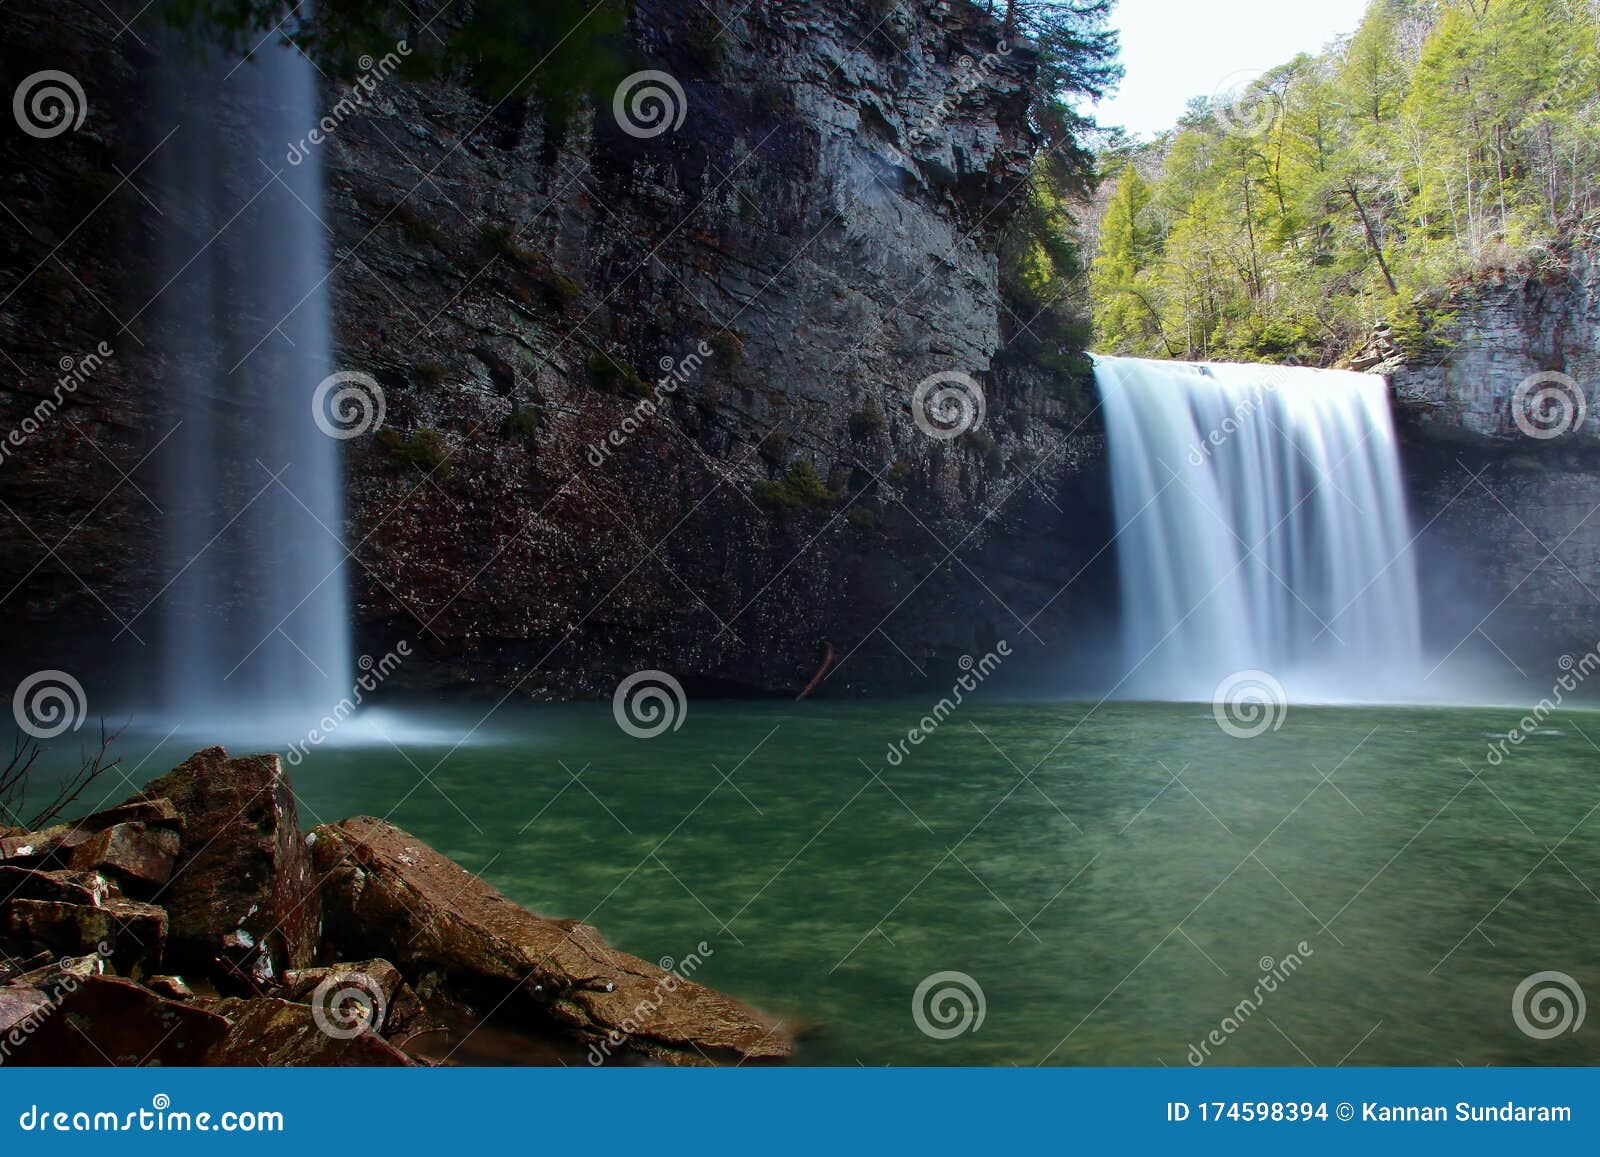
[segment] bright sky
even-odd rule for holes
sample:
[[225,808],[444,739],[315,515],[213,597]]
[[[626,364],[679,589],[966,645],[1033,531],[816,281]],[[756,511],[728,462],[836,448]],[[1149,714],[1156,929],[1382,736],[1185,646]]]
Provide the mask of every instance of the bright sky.
[[1127,74],[1118,92],[1095,108],[1095,117],[1104,126],[1119,126],[1148,137],[1173,126],[1193,96],[1209,96],[1237,89],[1265,70],[1285,62],[1301,52],[1316,52],[1334,37],[1356,31],[1368,0],[1119,0],[1111,22],[1120,30],[1123,63]]

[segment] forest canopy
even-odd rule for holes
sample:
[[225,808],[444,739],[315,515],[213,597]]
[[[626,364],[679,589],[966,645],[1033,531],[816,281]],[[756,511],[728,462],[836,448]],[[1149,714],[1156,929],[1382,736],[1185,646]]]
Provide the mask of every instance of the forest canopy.
[[1572,242],[1596,236],[1600,158],[1600,0],[1373,0],[1357,33],[1320,53],[1291,60],[1224,98],[1197,99],[1175,129],[1148,145],[1124,142],[1101,155],[1102,176],[1108,183],[1091,282],[1098,348],[1108,353],[1198,359],[1334,361],[1361,346],[1375,324],[1388,321],[1403,345],[1430,340],[1451,287],[1507,269],[1535,271],[1555,267]]

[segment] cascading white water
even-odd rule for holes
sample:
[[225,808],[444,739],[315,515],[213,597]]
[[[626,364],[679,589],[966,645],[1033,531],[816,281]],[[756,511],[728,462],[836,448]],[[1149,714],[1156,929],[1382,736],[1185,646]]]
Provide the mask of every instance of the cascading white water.
[[1118,694],[1149,698],[1211,700],[1220,682],[1241,671],[1265,671],[1284,685],[1292,698],[1317,700],[1365,700],[1408,695],[1420,674],[1421,638],[1417,583],[1393,426],[1383,381],[1370,375],[1292,367],[1178,363],[1102,357],[1095,362],[1108,435],[1127,654]]
[[309,60],[278,42],[262,44],[247,62],[196,51],[171,40],[159,85],[159,124],[176,128],[159,148],[161,292],[154,307],[161,315],[167,389],[177,397],[180,423],[162,446],[164,544],[170,581],[161,602],[165,653],[164,712],[178,719],[318,717],[350,691],[350,654],[337,442],[317,429],[312,396],[332,367],[321,171],[315,154],[296,166],[285,162],[287,146],[304,139],[317,117],[316,79]]

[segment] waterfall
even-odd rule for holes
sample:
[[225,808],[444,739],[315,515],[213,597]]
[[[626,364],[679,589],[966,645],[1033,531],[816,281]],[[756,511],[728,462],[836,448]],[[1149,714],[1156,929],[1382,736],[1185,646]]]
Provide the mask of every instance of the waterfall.
[[161,521],[168,582],[160,600],[163,642],[163,714],[177,719],[262,718],[263,714],[316,718],[349,693],[351,669],[337,441],[321,432],[313,418],[312,394],[332,369],[325,227],[320,167],[315,153],[296,166],[284,160],[290,143],[304,140],[317,115],[316,74],[299,52],[272,41],[243,61],[167,39],[156,103],[161,133],[173,130],[158,150],[160,292],[151,308],[159,326],[166,388],[176,400],[175,427],[162,444]]
[[1242,671],[1266,672],[1302,700],[1357,700],[1410,695],[1420,675],[1421,637],[1416,575],[1393,426],[1383,379],[1364,374],[1287,367],[1177,363],[1101,357],[1095,363],[1108,434],[1126,652],[1119,694],[1150,698],[1211,700],[1220,682]]

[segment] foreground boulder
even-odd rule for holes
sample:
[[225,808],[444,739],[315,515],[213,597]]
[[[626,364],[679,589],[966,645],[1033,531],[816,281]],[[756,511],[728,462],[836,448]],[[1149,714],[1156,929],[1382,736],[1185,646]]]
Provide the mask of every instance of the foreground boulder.
[[15,897],[0,904],[0,934],[9,943],[41,948],[56,957],[98,954],[108,960],[120,975],[138,978],[153,974],[160,968],[167,931],[167,914],[159,907],[113,895],[98,903],[78,903]]
[[84,977],[69,976],[54,983],[54,1002],[33,1012],[33,1030],[14,1047],[10,1058],[20,1064],[63,1066],[93,1066],[194,1065],[206,1063],[208,1053],[228,1036],[229,1022],[221,1016],[186,1003],[168,1000],[129,980],[95,975]]
[[[170,860],[175,852],[182,820],[172,803],[166,799],[152,798],[129,802],[69,823],[58,824],[36,832],[8,829],[9,833],[0,839],[0,865],[31,868],[96,868],[108,852],[112,861],[129,854],[129,846],[138,846],[140,853],[129,865],[144,875],[170,876]],[[124,829],[115,836],[107,837],[100,852],[91,846],[100,837],[116,828]],[[165,867],[150,865],[151,856],[169,860]]]
[[251,999],[230,999],[210,1003],[211,1009],[228,1020],[229,1028],[224,1038],[213,1046],[203,1059],[206,1064],[236,1066],[410,1066],[412,1060],[373,1031],[346,1027],[330,1020],[326,1006],[317,1007],[272,997],[259,997]]
[[169,801],[183,821],[182,841],[170,879],[151,899],[168,909],[169,921],[166,960],[172,969],[237,974],[257,985],[313,962],[320,916],[316,893],[311,885],[309,857],[300,836],[295,798],[275,754],[230,758],[222,747],[212,747],[196,753],[173,771],[149,784],[135,800],[141,802]]
[[367,816],[315,828],[308,838],[321,884],[326,938],[343,958],[384,957],[420,988],[437,977],[447,994],[477,1009],[528,1024],[553,1027],[591,1046],[591,1058],[610,1059],[634,1054],[669,1063],[688,1064],[782,1060],[792,1053],[792,1042],[781,1025],[733,999],[610,947],[595,928],[578,922],[548,919],[520,908],[484,882],[396,826]]

